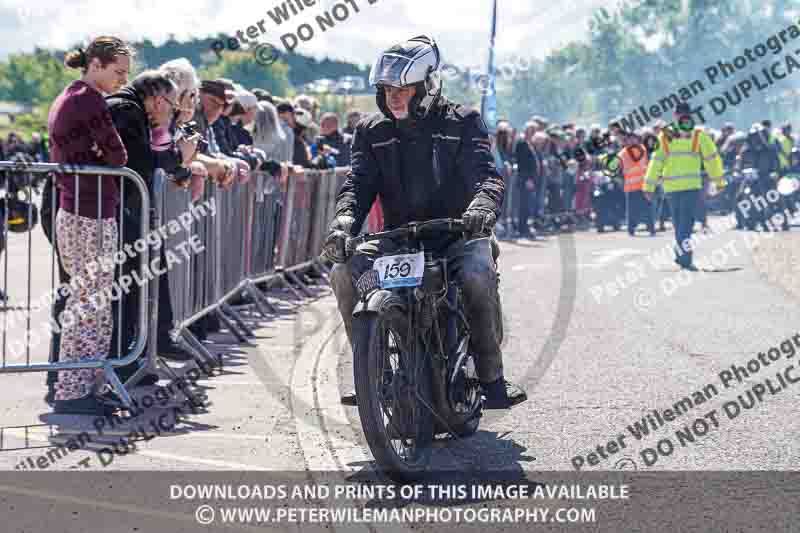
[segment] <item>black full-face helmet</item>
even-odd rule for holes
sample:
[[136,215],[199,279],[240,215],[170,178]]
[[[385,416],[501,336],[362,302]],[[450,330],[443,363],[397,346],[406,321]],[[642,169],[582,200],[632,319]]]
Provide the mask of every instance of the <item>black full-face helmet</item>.
[[422,35],[394,45],[382,53],[375,62],[370,73],[370,84],[377,87],[376,100],[379,108],[388,118],[395,118],[386,104],[385,85],[401,88],[411,86],[416,86],[416,92],[409,104],[409,118],[416,120],[424,119],[440,98],[442,90],[441,72],[441,58],[439,50],[433,38]]

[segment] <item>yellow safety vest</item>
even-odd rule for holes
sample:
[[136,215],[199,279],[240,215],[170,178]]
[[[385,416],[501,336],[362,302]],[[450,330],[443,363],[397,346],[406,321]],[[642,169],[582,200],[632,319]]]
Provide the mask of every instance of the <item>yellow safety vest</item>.
[[723,164],[714,141],[703,131],[696,129],[690,138],[679,137],[668,140],[663,131],[659,136],[659,146],[650,161],[643,190],[647,192],[653,192],[659,180],[663,180],[663,189],[665,193],[678,192],[703,188],[703,184],[701,172],[704,168],[719,190],[725,186]]
[[776,137],[780,145],[780,148],[778,156],[779,158],[780,168],[783,170],[788,168],[790,164],[789,156],[793,147],[793,143],[791,139],[786,136],[782,134],[778,134]]

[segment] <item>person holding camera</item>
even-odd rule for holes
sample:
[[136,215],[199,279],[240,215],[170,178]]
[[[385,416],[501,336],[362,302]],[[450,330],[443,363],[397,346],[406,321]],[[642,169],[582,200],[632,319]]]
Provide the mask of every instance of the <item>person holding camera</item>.
[[259,103],[255,95],[245,90],[241,90],[236,93],[232,111],[230,115],[231,123],[230,137],[236,146],[233,156],[248,162],[251,171],[265,171],[272,175],[279,175],[282,171],[282,166],[280,162],[274,159],[270,159],[263,150],[254,146],[254,139],[249,130],[254,128],[259,109]]
[[352,141],[352,136],[341,132],[339,128],[339,119],[337,114],[332,112],[327,112],[322,115],[320,121],[320,135],[316,137],[315,144],[317,148],[317,154],[326,157],[332,157],[333,166],[338,167],[346,167],[350,165],[350,152]]
[[[164,71],[150,70],[140,73],[132,83],[107,98],[113,121],[129,154],[128,167],[137,172],[151,189],[154,172],[170,156],[160,155],[152,148],[164,139],[154,140],[152,131],[156,129],[160,137],[164,137],[163,131],[172,125],[181,111],[177,103],[180,92],[177,86]],[[170,333],[174,324],[166,272],[159,277],[159,307],[157,332],[153,332],[159,354],[174,360],[187,360],[191,357],[171,340]],[[116,326],[115,337],[119,335],[124,354],[135,339],[140,305],[147,305],[141,301],[141,292],[135,283],[129,292],[123,296],[119,304],[122,309],[122,318]],[[138,191],[133,187],[126,187],[121,222],[123,230],[122,243],[132,245],[143,236],[138,232],[143,214]],[[129,275],[136,271],[140,279],[138,255],[127,260],[121,267],[121,273]],[[185,153],[195,150],[198,140],[192,139],[180,143]],[[123,380],[136,371],[135,364],[121,370]],[[157,380],[156,375],[149,375],[141,384],[154,384]],[[166,265],[165,248],[160,247],[160,260],[162,265]],[[147,342],[154,342],[152,337]]]

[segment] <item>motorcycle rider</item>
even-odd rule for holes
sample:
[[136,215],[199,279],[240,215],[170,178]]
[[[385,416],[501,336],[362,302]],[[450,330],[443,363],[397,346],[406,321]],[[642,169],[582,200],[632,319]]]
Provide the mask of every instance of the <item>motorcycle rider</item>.
[[768,205],[767,207],[753,210],[747,215],[754,217],[756,225],[760,226],[765,231],[771,231],[771,227],[767,221],[772,211],[767,200],[767,193],[775,186],[771,174],[779,169],[779,162],[776,144],[771,141],[771,133],[761,124],[755,123],[750,130],[744,143],[737,157],[739,171],[743,168],[742,164],[745,159],[749,159],[757,171],[758,179],[755,185],[754,195],[759,203]]
[[[375,257],[391,250],[392,241],[362,244],[348,262],[345,253],[346,239],[357,234],[376,198],[380,197],[387,230],[414,221],[423,221],[438,218],[462,218],[470,234],[479,236],[468,240],[461,239],[446,248],[446,255],[463,291],[466,315],[472,330],[471,346],[477,357],[477,370],[486,398],[484,409],[506,409],[528,398],[523,390],[505,380],[500,345],[501,318],[496,269],[497,245],[490,234],[501,209],[504,196],[504,183],[494,165],[487,128],[479,113],[451,102],[442,96],[440,53],[434,39],[422,35],[394,45],[380,55],[372,68],[370,83],[377,87],[376,99],[380,112],[364,118],[354,132],[350,171],[338,195],[334,218],[322,254],[335,263],[330,278],[347,334],[352,346],[352,312],[358,299],[354,283],[362,273],[371,268]],[[341,403],[355,405],[355,395],[344,395]]]

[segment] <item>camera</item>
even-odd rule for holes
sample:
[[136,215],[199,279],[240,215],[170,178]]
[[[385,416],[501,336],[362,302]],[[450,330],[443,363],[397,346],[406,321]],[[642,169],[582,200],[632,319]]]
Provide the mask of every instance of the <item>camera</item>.
[[191,178],[192,174],[191,169],[184,167],[179,167],[173,174],[174,178],[174,182],[179,186],[184,187]]
[[[192,121],[184,124],[178,127],[178,129],[182,134],[182,136],[187,138],[193,136],[191,135],[200,134],[196,121]],[[197,148],[198,152],[203,153],[208,150],[208,143],[206,139],[201,136],[198,142]]]
[[233,157],[243,160],[249,164],[251,170],[261,170],[264,163],[267,162],[267,157],[263,150],[252,148],[246,151],[238,150],[233,153]]
[[[175,183],[180,186],[186,186],[187,182],[191,179],[192,173],[189,168],[180,167],[173,174]],[[181,137],[186,138],[190,137],[196,134],[200,135],[196,121],[191,121],[177,127]],[[198,140],[197,149],[198,153],[206,152],[208,148],[208,143],[206,139],[201,136],[199,142]]]

